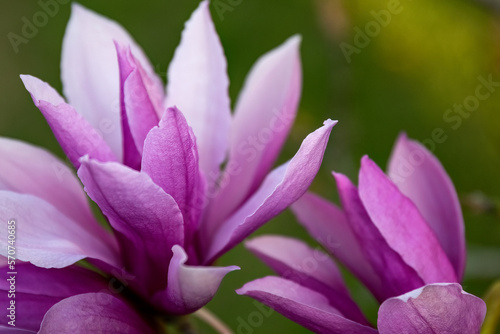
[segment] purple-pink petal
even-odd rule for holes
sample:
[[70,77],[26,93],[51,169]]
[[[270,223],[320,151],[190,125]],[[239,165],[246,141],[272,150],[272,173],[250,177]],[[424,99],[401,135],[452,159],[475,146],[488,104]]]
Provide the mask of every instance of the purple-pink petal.
[[69,159],[76,168],[80,166],[79,158],[87,154],[94,159],[101,161],[116,161],[116,157],[99,132],[69,105],[65,103],[55,90],[46,83],[34,77],[27,75],[22,75],[21,78],[26,88],[30,93],[36,107],[42,112],[63,150]]
[[248,283],[235,292],[241,295],[245,295],[253,298],[272,308],[295,322],[316,333],[321,334],[345,333],[356,334],[374,334],[378,332],[371,328],[352,321],[345,318],[334,308],[329,304],[328,299],[319,293],[294,282],[283,278],[277,277],[269,276]]
[[203,209],[204,189],[203,179],[199,172],[197,147],[194,136],[182,113],[174,107],[167,110],[164,114],[158,127],[153,127],[145,141],[142,165],[142,171],[149,175],[155,183],[161,187],[164,191],[173,197],[182,212],[184,219],[185,241],[186,245],[190,244],[198,227],[200,217]]
[[235,270],[239,270],[238,266],[219,267],[211,266],[207,267],[203,266],[190,266],[186,265],[188,257],[184,249],[181,246],[177,245],[172,248],[173,256],[168,269],[168,284],[166,290],[157,293],[153,298],[153,302],[170,314],[187,314],[193,312],[207,304],[213,297],[217,291],[222,280],[228,273]]
[[331,130],[337,122],[328,119],[322,127],[307,136],[295,156],[288,162],[278,167],[268,175],[258,190],[246,201],[244,205],[227,220],[217,232],[206,257],[205,263],[210,263],[226,251],[233,247],[265,223],[280,213],[303,195],[311,184],[321,164]]
[[466,255],[463,218],[458,197],[452,182],[441,164],[424,146],[413,140],[409,140],[405,134],[400,134],[391,156],[388,167],[388,175],[403,194],[411,199],[434,232],[454,268],[459,282],[463,276],[465,265]]
[[121,250],[126,260],[126,268],[131,274],[137,276],[132,285],[141,284],[137,288],[148,294],[166,286],[168,264],[172,255],[171,249],[174,244],[183,244],[184,235],[182,214],[173,198],[156,185],[147,174],[132,169],[117,163],[102,163],[85,158],[78,172],[88,194],[99,206],[103,213],[108,218],[113,229],[119,232],[117,236],[121,245]]
[[[7,191],[0,191],[0,211],[5,218],[15,220],[17,238],[15,243],[17,259],[26,262],[30,262],[37,266],[48,268],[63,268],[85,258],[93,258],[118,267],[120,262],[115,244],[109,244],[85,229],[79,224],[66,216],[49,203],[35,196]],[[8,245],[8,233],[0,233],[0,254],[7,257]]]
[[200,167],[210,187],[218,180],[220,166],[226,156],[228,145],[229,130],[231,122],[230,103],[228,92],[229,82],[226,71],[226,61],[221,44],[210,15],[208,0],[201,2],[186,24],[178,47],[168,69],[167,107],[176,106],[183,112],[197,139],[200,158]]
[[365,156],[362,160],[359,178],[359,195],[369,216],[391,248],[401,255],[404,261],[415,270],[426,284],[442,282],[457,282],[455,271],[434,233],[411,200],[404,196],[399,190],[387,177],[374,162]]
[[[400,295],[406,292],[422,286],[424,282],[416,270],[404,261],[404,259],[396,250],[392,249],[368,215],[358,193],[358,190],[347,177],[341,174],[334,173],[340,198],[350,226],[363,253],[365,258],[368,260],[376,275],[375,277],[360,277],[365,285],[370,289],[377,299],[381,302],[390,297]],[[360,271],[354,262],[354,273]]]
[[404,295],[389,299],[382,304],[379,310],[378,327],[380,334],[393,334],[408,333],[431,334],[439,333],[456,334],[480,334],[481,326],[486,314],[486,304],[481,299],[463,291],[459,284],[452,283],[450,284],[431,284],[410,292]]
[[154,329],[129,305],[119,298],[107,293],[86,293],[67,298],[54,305],[46,314],[43,320],[39,334],[93,333],[120,334],[126,333],[131,334],[151,334],[155,333]]
[[276,160],[295,118],[301,89],[301,67],[299,50],[300,44],[300,37],[296,36],[291,38],[279,47],[263,56],[257,61],[247,78],[236,107],[230,136],[229,159],[223,175],[220,190],[211,207],[210,216],[208,220],[211,232],[249,196],[258,188]]
[[328,255],[324,253],[319,249],[313,249],[299,240],[287,237],[266,235],[258,237],[246,242],[245,246],[282,277],[318,292],[327,297],[332,306],[336,308],[343,316],[351,320],[366,325],[370,325],[359,308],[351,298],[343,280],[342,276],[337,266]]
[[63,42],[61,61],[61,74],[65,97],[78,113],[84,117],[95,130],[101,131],[106,142],[111,148],[117,158],[122,162],[122,134],[120,120],[120,80],[118,64],[114,41],[131,48],[133,54],[151,78],[161,84],[161,80],[156,75],[145,54],[123,27],[116,22],[85,8],[77,3],[73,3],[71,16],[67,26]]
[[[17,263],[15,271],[15,291],[12,298],[5,298],[9,295],[10,286],[9,275],[0,281],[0,291],[3,295],[0,301],[0,305],[3,310],[9,309],[11,300],[15,301],[15,328],[37,332],[45,314],[52,306],[65,298],[78,294],[91,292],[106,291],[108,288],[108,282],[106,279],[95,272],[81,267],[73,266],[61,269],[46,269],[37,267],[27,263]],[[4,316],[0,318],[0,326],[4,325],[8,327],[7,322],[11,321],[11,318]],[[7,267],[2,269],[7,271]]]

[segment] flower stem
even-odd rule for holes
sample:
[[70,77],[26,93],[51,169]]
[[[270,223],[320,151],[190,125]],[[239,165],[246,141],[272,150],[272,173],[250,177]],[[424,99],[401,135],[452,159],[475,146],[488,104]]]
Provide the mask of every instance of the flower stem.
[[209,325],[220,334],[233,334],[232,330],[218,318],[211,312],[207,309],[206,308],[202,308],[194,313],[193,315],[197,317],[204,322]]

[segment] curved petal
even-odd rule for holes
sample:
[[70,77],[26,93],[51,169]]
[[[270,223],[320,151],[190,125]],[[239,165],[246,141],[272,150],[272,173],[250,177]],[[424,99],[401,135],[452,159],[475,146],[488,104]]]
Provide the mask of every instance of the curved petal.
[[103,293],[86,293],[67,298],[56,304],[47,312],[43,320],[39,334],[93,333],[120,334],[126,333],[133,334],[152,334],[156,332],[128,305],[124,301],[109,294]]
[[440,333],[459,334],[464,333],[479,334],[486,312],[486,305],[481,299],[463,291],[460,285],[456,284],[431,284],[398,297],[389,299],[382,304],[379,310],[378,325],[380,334],[412,333],[431,334]]
[[377,276],[373,277],[359,277],[368,280],[363,282],[372,292],[380,302],[390,297],[397,296],[417,288],[425,284],[423,280],[415,269],[405,262],[403,257],[396,251],[392,249],[370,218],[362,203],[357,189],[345,175],[334,173],[340,198],[351,228],[360,246],[365,258],[368,260]]
[[397,187],[391,182],[375,163],[366,156],[362,158],[359,180],[359,195],[371,219],[391,248],[398,252],[407,264],[414,268],[426,284],[442,282],[457,282],[455,271],[433,232],[413,203],[399,191]]
[[76,169],[80,166],[79,158],[85,155],[88,155],[95,159],[102,161],[116,161],[116,157],[99,132],[80,115],[76,112],[74,108],[65,102],[52,87],[37,78],[27,75],[22,75],[21,78],[26,88],[30,93],[36,107],[42,112],[63,150]]
[[206,257],[206,263],[209,263],[241,241],[265,223],[284,210],[303,195],[312,182],[321,164],[331,130],[337,121],[327,120],[322,127],[307,136],[295,156],[288,162],[272,171],[254,195],[246,201],[244,205],[227,220],[217,232]]
[[452,182],[440,162],[423,146],[414,140],[409,140],[405,134],[400,134],[391,156],[388,167],[388,175],[403,194],[411,199],[434,232],[442,247],[454,267],[459,281],[463,276],[465,265],[466,255],[464,229],[464,222],[458,197]]
[[172,249],[173,254],[168,270],[168,285],[166,290],[158,293],[153,298],[153,302],[160,306],[169,313],[178,314],[186,314],[191,313],[207,304],[213,297],[217,291],[222,280],[229,272],[241,269],[236,266],[223,267],[185,266],[188,257],[182,246],[176,245]]
[[338,268],[328,255],[324,253],[319,249],[314,250],[304,243],[296,239],[282,236],[274,236],[268,235],[255,238],[245,243],[246,248],[252,252],[281,276],[320,293],[328,299],[332,306],[336,308],[345,317],[351,320],[366,325],[370,325],[361,311],[351,298]]
[[155,75],[153,69],[141,48],[137,45],[129,34],[117,23],[89,10],[78,4],[73,3],[71,16],[67,26],[63,42],[61,65],[61,76],[64,88],[64,93],[69,102],[94,128],[103,132],[104,138],[120,161],[122,157],[122,138],[120,122],[119,93],[120,89],[118,64],[114,41],[126,46],[130,46],[133,54],[139,61],[150,78],[160,84],[161,80]]
[[5,138],[0,138],[0,184],[0,189],[25,194],[29,194],[41,198],[52,205],[69,218],[76,222],[83,228],[105,243],[117,249],[117,243],[110,233],[106,232],[93,217],[86,195],[79,181],[70,169],[61,161],[46,150],[16,140]]
[[167,109],[158,127],[154,127],[149,133],[145,141],[142,167],[142,171],[148,174],[154,182],[158,185],[176,201],[184,217],[185,244],[189,246],[199,223],[199,218],[203,209],[204,189],[203,180],[199,172],[198,155],[195,138],[182,113],[176,107]]
[[124,164],[137,169],[141,162],[141,157],[146,136],[153,127],[158,125],[159,117],[163,108],[163,86],[161,83],[151,79],[146,73],[139,61],[133,56],[130,46],[124,46],[115,41],[115,44],[118,58],[120,77],[120,109],[122,125],[123,139]]
[[226,156],[231,118],[228,90],[229,82],[226,71],[226,62],[222,47],[211,18],[209,8],[209,1],[205,0],[200,5],[187,22],[181,38],[181,42],[176,51],[168,70],[167,101],[167,106],[177,106],[184,114],[196,137],[200,156],[200,166],[210,187],[218,180],[220,164],[224,161]]
[[277,277],[269,276],[248,283],[235,292],[241,295],[245,295],[255,299],[274,309],[293,321],[316,333],[322,334],[341,333],[364,334],[375,334],[378,332],[372,328],[354,322],[343,317],[336,309],[329,305],[328,299],[317,292],[291,281]]
[[214,225],[213,230],[246,199],[253,192],[257,189],[273,165],[281,149],[295,118],[301,89],[301,67],[299,50],[300,42],[300,37],[294,36],[279,47],[260,58],[251,70],[236,106],[230,137],[229,160],[223,175],[224,185],[213,202],[209,223]]
[[[17,329],[30,330],[36,332],[40,329],[40,325],[45,314],[52,306],[65,298],[78,294],[101,291],[106,291],[108,288],[108,283],[105,278],[90,270],[81,267],[73,266],[61,269],[47,269],[41,268],[25,263],[22,264],[18,263],[15,269],[17,274],[15,276],[15,296],[12,298],[0,298],[0,304],[3,310],[8,309],[11,300],[15,300],[15,324]],[[5,296],[9,295],[10,285],[10,281],[6,280],[0,280],[0,292]],[[6,323],[12,319],[5,317],[0,317],[0,326],[8,324]]]
[[[37,266],[45,268],[63,268],[87,257],[97,259],[114,266],[119,266],[118,254],[112,245],[107,244],[56,209],[53,205],[35,196],[7,191],[0,191],[0,212],[4,221],[15,220],[15,238],[16,258],[25,262],[30,262]],[[1,233],[0,238],[0,255],[7,256],[8,246],[8,233]]]
[[174,244],[183,244],[183,217],[174,199],[153,182],[147,174],[139,172],[117,163],[101,163],[90,159],[84,158],[78,173],[90,198],[94,200],[108,219],[113,229],[119,232],[118,237],[122,247],[122,252],[127,260],[126,269],[138,278],[134,284],[141,284],[139,288],[146,288],[148,293],[166,287],[167,267],[172,255],[170,250]]

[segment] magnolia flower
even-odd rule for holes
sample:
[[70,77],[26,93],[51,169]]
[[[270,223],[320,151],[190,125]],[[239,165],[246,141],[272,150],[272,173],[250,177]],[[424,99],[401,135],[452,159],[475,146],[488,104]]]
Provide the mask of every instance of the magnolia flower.
[[[261,58],[252,69],[236,106],[235,113],[231,116],[225,57],[209,13],[209,1],[203,1],[188,22],[168,71],[168,84],[165,95],[161,82],[141,49],[120,25],[74,3],[64,39],[62,57],[62,79],[67,102],[49,85],[31,76],[21,76],[24,84],[47,121],[65,153],[78,172],[78,180],[64,164],[43,149],[5,138],[0,141],[0,210],[3,218],[15,220],[19,237],[16,243],[17,259],[26,263],[18,265],[17,298],[19,313],[15,327],[32,331],[47,333],[75,331],[145,333],[156,330],[157,319],[193,312],[206,304],[214,295],[223,277],[238,267],[210,267],[215,260],[303,195],[319,168],[331,129],[336,122],[329,120],[304,140],[296,155],[288,162],[270,171],[294,120],[301,89],[300,38],[294,37]],[[83,183],[85,191],[98,206],[109,222],[113,234],[101,226],[92,215],[79,181]],[[103,275],[73,264],[87,258]],[[3,232],[0,239],[1,254],[7,256],[7,237]],[[8,283],[1,282],[0,288],[8,291]],[[5,316],[0,323],[6,325]]]
[[[483,300],[463,292],[458,282],[462,279],[465,263],[464,225],[457,196],[452,183],[438,160],[420,144],[400,135],[390,161],[388,177],[366,156],[362,159],[358,189],[342,174],[334,173],[343,210],[316,195],[308,193],[291,207],[298,219],[319,242],[363,282],[381,304],[377,325],[379,332],[388,334],[409,333],[479,333],[486,310]],[[265,236],[247,242],[247,247],[282,277],[268,277],[245,284],[237,293],[250,296],[270,306],[296,322],[318,333],[376,333],[352,299],[335,264],[326,254],[310,248],[298,240],[275,236]]]

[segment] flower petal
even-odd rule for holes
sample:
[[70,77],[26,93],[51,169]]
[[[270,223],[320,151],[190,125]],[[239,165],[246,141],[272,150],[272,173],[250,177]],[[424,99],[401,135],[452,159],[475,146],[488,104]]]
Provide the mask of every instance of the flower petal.
[[388,175],[403,194],[411,199],[434,232],[442,247],[455,269],[459,282],[463,276],[465,266],[466,252],[465,248],[464,223],[458,197],[452,182],[440,162],[423,146],[417,142],[407,138],[405,134],[400,134],[390,159],[388,169]]
[[98,205],[104,214],[109,220],[111,225],[118,233],[118,238],[122,247],[122,252],[127,260],[126,269],[138,279],[132,284],[140,284],[137,289],[146,288],[148,293],[166,287],[167,267],[172,255],[170,250],[174,244],[183,244],[183,220],[182,215],[174,199],[153,182],[147,174],[139,172],[117,163],[101,163],[91,159],[83,158],[78,174],[84,185],[87,193]]
[[63,150],[69,159],[76,168],[80,166],[79,158],[85,155],[88,155],[95,159],[102,161],[116,161],[116,157],[102,137],[82,116],[77,113],[73,107],[65,103],[55,90],[46,83],[34,77],[27,75],[22,75],[21,78],[26,88],[30,93],[33,99],[35,106],[42,112]]
[[176,106],[183,112],[197,139],[200,158],[200,168],[204,173],[210,187],[218,180],[220,164],[224,161],[226,156],[231,118],[228,90],[229,81],[226,72],[226,62],[222,47],[211,18],[209,8],[209,1],[203,1],[187,22],[179,45],[168,70],[167,106]]
[[46,314],[43,320],[39,334],[93,333],[120,334],[124,333],[135,334],[152,334],[156,332],[128,305],[124,301],[109,294],[103,293],[88,293],[74,296],[65,299],[53,306]]
[[351,228],[359,243],[365,257],[370,263],[376,275],[375,277],[360,277],[365,285],[369,288],[377,299],[381,302],[390,297],[397,296],[417,288],[425,284],[423,280],[415,269],[405,262],[403,257],[391,247],[369,217],[358,194],[358,190],[347,177],[341,174],[333,173],[337,183],[338,191]]
[[322,127],[307,136],[295,156],[288,162],[272,171],[266,178],[261,186],[252,197],[222,225],[215,236],[207,255],[205,263],[209,263],[241,241],[265,223],[284,210],[303,195],[312,182],[321,164],[330,133],[336,121],[327,120]]
[[117,42],[115,42],[119,65],[120,77],[120,105],[124,147],[124,164],[136,168],[140,165],[144,142],[148,133],[153,127],[157,125],[163,108],[163,85],[159,82],[149,77],[138,60],[132,54],[130,47],[121,45]]
[[[4,298],[0,299],[0,304],[3,310],[8,309],[11,300],[15,300],[15,328],[29,330],[36,332],[40,329],[40,325],[45,314],[52,306],[65,298],[78,294],[101,291],[108,289],[108,283],[106,279],[95,272],[81,267],[73,266],[62,269],[47,269],[41,268],[25,263],[21,264],[17,263],[15,269],[17,273],[15,276],[15,297],[11,298]],[[0,281],[0,292],[5,296],[9,295],[10,285],[10,281],[4,279]],[[0,318],[0,326],[6,325],[11,319],[5,316]],[[11,277],[7,275],[7,279]]]
[[429,334],[440,333],[459,334],[464,333],[479,334],[486,312],[486,304],[479,298],[464,292],[459,284],[431,284],[398,297],[389,299],[382,304],[379,310],[378,325],[380,334],[413,333]]
[[396,186],[390,181],[375,163],[365,156],[362,160],[359,178],[359,195],[371,219],[387,242],[390,247],[400,254],[404,261],[417,271],[426,284],[441,282],[457,282],[455,271],[435,235],[414,204],[398,190]]
[[237,266],[219,267],[189,266],[185,265],[188,258],[186,253],[181,246],[175,245],[172,249],[174,254],[170,263],[168,270],[168,285],[166,290],[158,293],[153,297],[153,301],[160,305],[163,309],[169,313],[178,314],[186,314],[191,313],[207,304],[213,297],[217,291],[222,280],[229,272],[241,269]]
[[235,292],[241,295],[245,295],[253,298],[272,308],[290,319],[310,330],[320,334],[342,333],[363,334],[375,334],[378,332],[373,329],[344,318],[336,309],[329,305],[328,299],[319,293],[289,280],[278,277],[269,276],[248,283]]
[[[83,228],[77,223],[66,216],[49,203],[35,196],[7,191],[0,191],[0,211],[2,215],[2,220],[14,220],[16,228],[16,257],[21,261],[30,262],[37,266],[45,268],[63,268],[87,257],[96,259],[115,266],[120,264],[116,250],[112,245],[107,244]],[[0,254],[7,257],[8,243],[7,233],[1,233],[0,238]]]
[[320,293],[328,299],[331,305],[337,309],[343,316],[353,321],[366,325],[370,325],[361,311],[351,298],[338,268],[328,255],[324,253],[319,249],[314,250],[301,241],[288,237],[267,235],[258,237],[246,242],[245,246],[281,276]]
[[120,161],[122,160],[122,138],[120,122],[120,112],[119,95],[120,89],[118,64],[114,41],[126,46],[130,46],[133,54],[143,66],[149,77],[158,82],[162,82],[154,73],[153,69],[141,48],[137,45],[129,34],[117,23],[89,10],[78,4],[73,3],[71,16],[66,31],[63,42],[61,65],[61,73],[64,89],[64,93],[70,104],[95,128],[103,132],[104,138]]
[[198,155],[195,138],[182,113],[176,107],[167,109],[158,127],[153,127],[145,141],[142,167],[142,171],[148,174],[154,182],[158,185],[176,201],[184,217],[185,243],[189,245],[198,226],[200,216],[203,208],[204,190],[203,180],[199,172]]
[[294,36],[279,47],[260,58],[251,70],[237,104],[230,136],[229,160],[223,178],[225,183],[215,200],[211,211],[210,224],[219,224],[230,214],[253,192],[257,189],[273,165],[281,149],[295,118],[301,89],[301,67],[299,50],[300,42],[300,37]]
[[79,181],[70,169],[61,161],[46,150],[16,140],[5,138],[0,138],[0,181],[0,190],[7,190],[23,194],[29,194],[40,198],[51,204],[57,209],[103,242],[117,249],[117,244],[112,235],[103,229],[93,217],[86,195]]

